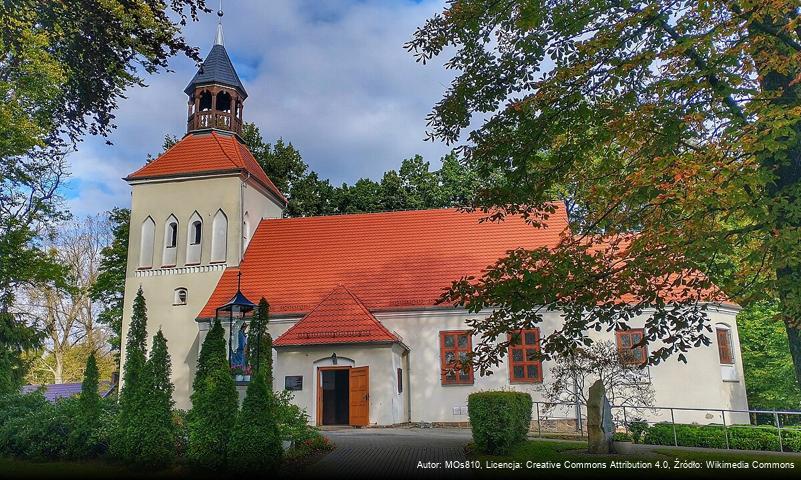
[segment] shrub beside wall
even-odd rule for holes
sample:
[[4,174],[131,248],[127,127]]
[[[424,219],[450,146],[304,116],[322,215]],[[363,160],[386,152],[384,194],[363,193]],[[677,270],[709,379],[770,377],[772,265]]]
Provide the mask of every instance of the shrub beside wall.
[[[714,448],[726,449],[726,435],[731,449],[749,450],[779,451],[780,443],[777,428],[769,426],[754,427],[744,426],[732,426],[727,429],[720,425],[688,425],[678,424],[676,428],[676,438],[679,446]],[[655,445],[674,445],[673,427],[668,423],[661,423],[652,426],[646,431],[643,443]],[[801,429],[787,428],[782,430],[782,445],[784,451],[801,452]]]
[[496,392],[481,392],[470,394],[468,398],[468,407],[474,443],[480,451],[491,454],[506,454],[515,445],[524,441],[530,427],[532,407],[532,399],[528,393],[505,391]]

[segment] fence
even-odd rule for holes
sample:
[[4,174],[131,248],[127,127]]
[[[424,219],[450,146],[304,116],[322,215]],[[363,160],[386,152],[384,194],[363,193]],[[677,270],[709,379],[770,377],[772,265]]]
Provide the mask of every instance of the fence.
[[[744,429],[749,428],[775,432],[778,438],[778,451],[785,451],[787,437],[791,437],[794,450],[801,439],[801,411],[746,410],[711,408],[644,406],[617,405],[611,407],[615,431],[630,434],[632,425],[636,422],[650,427],[662,424],[669,425],[674,446],[697,446],[695,445],[680,445],[679,430],[691,426],[700,426],[715,427],[722,430],[721,438],[725,443],[725,449],[733,449],[731,428]],[[567,436],[586,437],[586,406],[581,404],[563,403],[534,402],[532,425],[540,438],[545,434]]]

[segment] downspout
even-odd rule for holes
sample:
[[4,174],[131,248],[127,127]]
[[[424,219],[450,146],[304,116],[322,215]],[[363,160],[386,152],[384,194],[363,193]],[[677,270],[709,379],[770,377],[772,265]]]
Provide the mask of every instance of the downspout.
[[411,384],[411,374],[410,365],[411,365],[409,352],[408,349],[405,353],[406,373],[407,378],[405,391],[406,395],[407,415],[407,422],[411,424],[412,417]]
[[244,234],[243,230],[244,220],[244,193],[246,182],[250,177],[250,173],[246,172],[245,180],[241,182],[240,189],[240,207],[239,214],[240,212],[239,223],[239,241],[240,253],[239,257],[238,266],[241,264],[244,254]]

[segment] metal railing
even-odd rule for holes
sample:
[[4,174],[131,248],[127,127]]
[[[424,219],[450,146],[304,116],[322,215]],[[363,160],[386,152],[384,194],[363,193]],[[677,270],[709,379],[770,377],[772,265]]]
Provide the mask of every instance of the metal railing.
[[[789,430],[801,434],[801,411],[759,410],[746,410],[713,408],[612,405],[611,409],[615,431],[631,434],[630,426],[635,422],[643,422],[650,426],[660,424],[671,424],[674,446],[681,446],[677,426],[683,425],[712,426],[722,426],[725,449],[732,449],[730,431],[733,427],[761,429],[774,426],[777,433],[779,451],[785,451],[785,439]],[[534,402],[533,414],[536,424],[537,434],[540,438],[544,434],[586,437],[586,406],[579,403]]]

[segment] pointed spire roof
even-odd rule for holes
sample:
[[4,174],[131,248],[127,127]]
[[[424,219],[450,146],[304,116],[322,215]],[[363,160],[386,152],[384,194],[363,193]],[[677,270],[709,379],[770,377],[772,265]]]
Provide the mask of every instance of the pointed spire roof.
[[196,87],[204,85],[217,84],[228,86],[237,89],[242,95],[243,100],[247,98],[247,93],[235,70],[231,60],[224,46],[222,24],[220,21],[217,26],[217,30],[215,38],[215,42],[210,52],[185,90],[186,95],[191,95],[194,91]]
[[288,346],[332,344],[373,343],[388,343],[399,342],[398,338],[385,327],[345,286],[340,284],[335,288],[309,313],[273,342],[275,347]]

